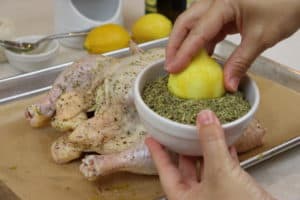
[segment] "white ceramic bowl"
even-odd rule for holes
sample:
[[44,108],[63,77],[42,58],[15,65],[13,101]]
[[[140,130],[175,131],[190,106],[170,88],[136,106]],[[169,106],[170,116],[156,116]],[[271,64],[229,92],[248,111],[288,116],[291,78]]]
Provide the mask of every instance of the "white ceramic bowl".
[[[161,76],[167,75],[163,68],[164,64],[164,60],[160,60],[154,64],[147,67],[141,72],[139,74],[135,82],[133,90],[134,101],[141,120],[147,131],[152,137],[171,150],[180,154],[197,156],[198,155],[202,155],[199,139],[196,126],[183,124],[170,120],[159,115],[149,108],[144,102],[141,96],[141,92],[142,92],[146,82],[154,80]],[[234,121],[222,125],[225,132],[225,136],[227,144],[230,145],[234,143],[241,135],[253,117],[258,107],[260,97],[258,88],[254,81],[247,76],[241,81],[239,89],[242,91],[251,106],[250,111],[240,118]]]
[[[24,72],[28,72],[37,70],[42,69],[46,67],[49,67],[54,60],[54,59],[57,55],[59,50],[59,45],[58,41],[54,40],[51,41],[47,43],[42,43],[40,47],[32,52],[28,53],[17,53],[7,50],[5,50],[5,55],[10,65]],[[20,37],[15,39],[16,41],[31,42],[35,42],[35,41],[44,36],[23,36],[25,37]]]

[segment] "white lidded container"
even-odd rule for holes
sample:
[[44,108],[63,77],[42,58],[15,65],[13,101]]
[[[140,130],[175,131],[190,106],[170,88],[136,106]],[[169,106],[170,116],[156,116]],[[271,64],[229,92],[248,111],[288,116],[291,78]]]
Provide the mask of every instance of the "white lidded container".
[[[112,23],[121,24],[123,23],[122,10],[122,0],[55,0],[54,18],[55,30],[56,33],[59,33],[85,30],[102,24]],[[82,37],[77,37],[65,39],[61,39],[60,42],[64,45],[68,47],[75,48],[83,48],[84,36]]]

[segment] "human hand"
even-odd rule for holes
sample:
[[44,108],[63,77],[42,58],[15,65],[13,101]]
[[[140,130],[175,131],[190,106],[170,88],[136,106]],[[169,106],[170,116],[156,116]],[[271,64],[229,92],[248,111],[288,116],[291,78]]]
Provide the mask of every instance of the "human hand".
[[220,123],[218,119],[212,111],[205,110],[198,114],[197,121],[197,125],[199,132],[200,143],[203,151],[203,160],[200,164],[200,177],[197,176],[196,163],[196,159],[191,157],[183,156],[179,156],[179,167],[175,166],[167,152],[152,138],[148,138],[146,141],[157,168],[162,186],[169,200],[192,200],[196,199],[203,200],[242,200],[269,200],[273,198],[262,188],[240,167],[237,154],[234,148],[228,149],[225,142],[224,133]]
[[166,69],[171,73],[176,73],[184,69],[193,57],[196,55],[200,48],[206,48],[211,54],[216,44],[224,39],[227,34],[240,33],[242,39],[240,44],[235,50],[226,62],[224,66],[224,78],[225,86],[228,91],[236,91],[240,80],[256,57],[265,50],[295,32],[300,26],[300,0],[283,0],[261,1],[237,0],[202,0],[193,4],[189,9],[179,16],[175,23],[167,45],[166,60]]

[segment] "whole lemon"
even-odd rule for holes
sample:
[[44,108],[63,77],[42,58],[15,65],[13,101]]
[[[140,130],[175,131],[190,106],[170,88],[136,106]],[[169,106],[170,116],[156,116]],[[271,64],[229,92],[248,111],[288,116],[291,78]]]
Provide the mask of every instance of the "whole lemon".
[[193,58],[193,59],[186,69],[181,72],[177,74],[170,74],[168,81],[168,88],[171,93],[181,98],[190,99],[201,99],[214,98],[221,97],[225,92],[223,80],[223,70],[221,66],[213,59],[209,56],[205,50],[201,50],[197,56]]
[[163,15],[155,13],[150,13],[152,14],[147,14],[139,18],[134,24],[131,31],[134,40],[139,43],[153,40],[161,38],[166,37],[170,34],[172,27],[172,23],[168,18]]
[[90,53],[102,53],[118,49],[127,47],[129,43],[130,39],[130,35],[129,34],[122,26],[115,24],[104,24],[106,25],[99,26],[94,28],[90,31],[85,39],[84,46],[86,50]]

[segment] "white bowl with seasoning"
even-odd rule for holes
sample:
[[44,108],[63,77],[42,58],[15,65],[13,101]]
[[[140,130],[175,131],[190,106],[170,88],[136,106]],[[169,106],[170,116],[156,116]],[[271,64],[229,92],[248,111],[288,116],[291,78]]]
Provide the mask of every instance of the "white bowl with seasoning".
[[[141,120],[146,129],[149,134],[167,148],[175,152],[185,155],[198,156],[203,154],[200,146],[197,127],[193,125],[183,124],[163,117],[148,107],[146,103],[143,101],[142,94],[144,87],[147,82],[152,81],[167,74],[164,70],[164,60],[160,60],[154,64],[147,67],[141,72],[139,74],[134,85],[133,92],[134,102]],[[247,113],[241,117],[229,123],[222,124],[224,131],[227,145],[232,145],[242,134],[253,117],[258,108],[260,97],[258,88],[255,82],[250,77],[246,76],[240,83],[239,89],[243,94],[245,98],[249,103],[251,107]]]
[[[16,68],[21,71],[25,72],[29,72],[45,68],[51,66],[51,65],[55,59],[59,51],[59,45],[58,41],[54,40],[50,40],[52,41],[42,43],[38,48],[30,52],[18,53],[9,50],[5,50],[5,55],[10,65]],[[26,42],[34,42],[44,36],[35,35],[31,35],[33,36],[27,36],[16,38],[15,41]]]

